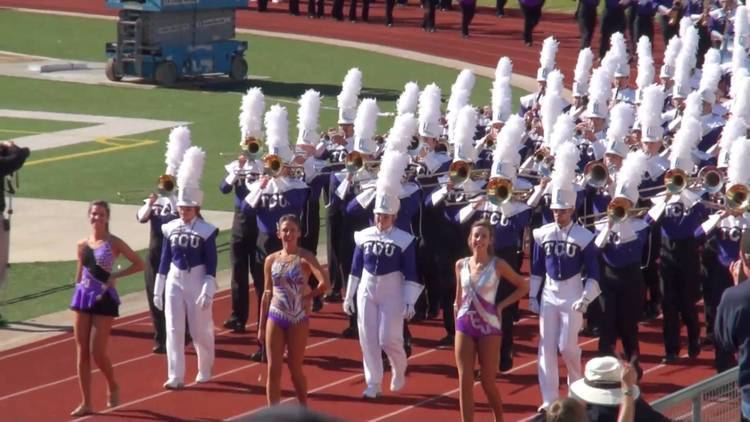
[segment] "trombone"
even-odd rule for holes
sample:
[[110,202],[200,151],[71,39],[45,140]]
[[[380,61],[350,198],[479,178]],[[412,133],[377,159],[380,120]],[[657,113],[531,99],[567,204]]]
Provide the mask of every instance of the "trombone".
[[168,196],[173,192],[176,186],[176,181],[174,176],[167,174],[163,174],[158,177],[157,190],[147,189],[137,189],[121,191],[116,192],[117,197],[124,202],[132,196],[139,195],[146,195],[155,194],[158,196]]
[[600,161],[592,161],[587,163],[584,169],[584,180],[586,184],[596,189],[602,189],[608,184],[609,178],[609,172],[607,167]]
[[347,154],[345,162],[345,169],[351,173],[355,173],[364,168],[371,171],[379,168],[380,162],[379,160],[365,160],[361,153],[354,151]]
[[[241,147],[241,154],[249,156],[255,156],[260,150],[260,142],[253,137],[248,137],[242,142]],[[222,156],[233,156],[237,153],[229,152],[220,152],[219,155]]]
[[[623,197],[615,197],[609,203],[605,212],[602,212],[585,215],[579,218],[579,223],[587,227],[590,227],[596,225],[599,218],[606,217],[613,224],[622,223],[632,216],[640,214],[649,210],[649,207],[640,207],[634,208],[630,200]],[[591,223],[584,220],[595,219]]]
[[493,177],[489,181],[486,188],[487,200],[494,205],[499,206],[511,202],[512,200],[525,201],[534,189],[513,189],[513,184],[510,179]]
[[295,178],[304,179],[305,175],[303,166],[288,164],[284,164],[279,156],[274,154],[268,154],[262,158],[263,166],[263,174],[273,177],[280,177],[285,167],[291,169],[289,176]]

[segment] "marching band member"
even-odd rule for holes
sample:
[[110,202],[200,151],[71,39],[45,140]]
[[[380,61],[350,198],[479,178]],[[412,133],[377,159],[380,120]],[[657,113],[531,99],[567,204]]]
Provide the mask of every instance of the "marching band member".
[[512,113],[512,91],[510,81],[512,73],[512,63],[510,59],[506,57],[502,57],[499,61],[496,70],[491,92],[490,118],[486,133],[482,139],[478,140],[477,147],[481,148],[479,152],[476,168],[481,169],[490,169],[493,161],[493,149],[497,142],[497,136],[499,132]]
[[325,299],[330,302],[337,302],[341,300],[341,292],[347,276],[347,271],[342,271],[350,266],[350,255],[339,256],[342,250],[353,250],[349,240],[353,232],[346,227],[346,222],[341,215],[342,207],[330,205],[336,203],[336,189],[333,182],[338,186],[342,176],[347,176],[346,172],[340,173],[338,179],[335,174],[343,170],[347,155],[354,148],[354,121],[357,113],[358,99],[362,86],[362,72],[356,68],[352,68],[347,73],[342,84],[341,93],[337,96],[338,108],[338,121],[340,133],[331,136],[331,143],[321,159],[334,163],[323,170],[330,173],[328,185],[324,186],[324,194],[326,198],[327,257],[332,286],[332,291]]
[[200,186],[205,160],[205,152],[194,145],[186,151],[177,175],[178,195],[177,202],[180,218],[167,223],[162,227],[165,240],[154,290],[154,303],[157,308],[166,310],[168,378],[164,385],[165,389],[180,389],[184,387],[185,368],[184,343],[186,317],[198,360],[198,371],[195,381],[199,383],[210,381],[214,359],[214,336],[211,304],[217,287],[215,278],[217,262],[216,237],[219,230],[199,216],[203,197]]
[[[439,187],[425,197],[425,206],[441,213],[442,218],[437,224],[443,227],[445,237],[441,240],[457,247],[444,248],[439,257],[438,269],[445,277],[442,281],[446,283],[441,290],[441,306],[446,337],[440,340],[440,346],[453,345],[455,336],[455,322],[452,307],[455,300],[455,284],[450,267],[451,263],[466,255],[460,239],[468,236],[468,227],[458,224],[456,216],[461,208],[453,204],[467,200],[471,200],[481,192],[483,181],[472,178],[472,163],[476,161],[477,151],[473,144],[473,135],[477,120],[477,116],[473,106],[466,104],[460,110],[454,125],[455,136],[453,139],[455,152],[448,175],[444,175],[438,178]],[[462,171],[466,172],[462,175],[458,174]]]
[[545,95],[547,76],[556,68],[556,55],[559,47],[559,43],[554,37],[550,36],[543,41],[542,48],[540,54],[540,66],[537,71],[536,78],[538,85],[538,91],[526,95],[520,98],[520,107],[519,114],[525,117],[529,111],[538,110],[542,99]]
[[[83,416],[91,413],[91,357],[104,375],[108,385],[107,407],[116,407],[119,403],[119,388],[107,350],[108,343],[114,318],[118,316],[120,300],[116,290],[117,279],[143,270],[144,264],[139,255],[135,252],[122,240],[109,232],[110,211],[109,204],[104,201],[95,201],[89,204],[88,214],[91,230],[91,234],[77,243],[77,266],[75,288],[70,307],[75,313],[74,331],[77,353],[77,374],[83,402],[71,412],[71,416]],[[116,259],[121,255],[131,262],[128,267],[120,271],[112,272]]]
[[[310,191],[305,208],[305,219],[303,223],[304,231],[301,241],[302,246],[316,256],[319,242],[320,222],[320,201],[321,195],[329,183],[329,175],[321,172],[327,167],[326,161],[320,159],[325,150],[325,144],[321,142],[318,130],[319,115],[321,103],[321,97],[318,91],[309,89],[299,98],[298,121],[298,135],[295,149],[298,155],[295,159],[296,163],[302,165],[305,183],[309,186]],[[323,307],[322,298],[315,296],[313,300],[313,312],[319,311]],[[313,274],[309,281],[311,285],[316,285],[320,282]]]
[[637,71],[636,84],[637,88],[635,92],[635,104],[639,106],[642,102],[644,89],[654,83],[654,75],[655,71],[654,66],[654,60],[652,54],[652,47],[649,38],[643,36],[638,40],[637,47]]
[[344,307],[345,312],[352,316],[355,312],[354,301],[356,292],[358,328],[367,388],[363,393],[365,400],[380,397],[383,372],[382,350],[387,354],[392,370],[391,391],[398,391],[404,387],[407,360],[403,345],[403,321],[411,319],[415,313],[414,305],[423,288],[417,281],[414,237],[393,226],[400,202],[398,196],[403,175],[408,162],[408,155],[394,151],[385,151],[378,175],[377,192],[375,202],[375,225],[355,233],[355,247]]
[[[268,154],[263,160],[266,174],[250,185],[249,190],[241,207],[242,212],[248,215],[256,215],[258,234],[256,245],[258,254],[256,264],[251,270],[254,280],[263,280],[263,262],[268,255],[281,249],[281,241],[275,234],[278,221],[285,214],[295,214],[304,220],[305,207],[310,191],[309,187],[297,178],[291,177],[290,167],[293,159],[293,153],[289,144],[288,129],[288,117],[286,108],[274,104],[264,116]],[[263,354],[262,347],[250,357],[255,361],[261,361]]]
[[591,76],[591,70],[593,65],[594,55],[590,47],[580,49],[574,73],[574,80],[572,88],[572,92],[574,101],[571,113],[576,120],[586,110],[588,99],[589,84]]
[[[268,355],[268,373],[266,385],[266,392],[269,407],[279,403],[281,394],[281,372],[284,360],[284,353],[288,350],[288,364],[298,401],[304,407],[307,402],[307,382],[303,370],[303,363],[309,328],[308,316],[310,311],[312,299],[321,296],[328,288],[328,282],[325,272],[312,252],[299,247],[302,226],[296,214],[286,214],[280,218],[277,234],[282,244],[282,249],[269,255],[264,264],[265,287],[261,303],[261,315],[258,335],[267,347]],[[313,274],[319,280],[313,288],[308,284],[308,280]]]
[[[559,397],[557,355],[559,351],[568,369],[568,385],[581,377],[581,350],[578,344],[578,333],[582,324],[582,314],[590,303],[599,295],[598,279],[599,273],[596,250],[591,232],[573,222],[572,216],[575,208],[576,194],[572,184],[579,155],[576,147],[570,142],[564,142],[558,148],[551,182],[552,190],[552,200],[550,206],[554,213],[555,222],[533,230],[533,251],[530,284],[530,309],[540,314],[539,323],[540,334],[538,374],[543,403],[539,408],[546,409]],[[584,281],[582,272],[587,275]]]
[[172,220],[178,218],[175,194],[174,196],[175,178],[185,151],[191,144],[189,128],[181,126],[173,129],[170,133],[166,154],[166,161],[167,167],[164,175],[159,177],[159,195],[151,194],[138,211],[136,217],[140,223],[150,222],[148,257],[144,271],[147,298],[154,331],[154,343],[153,352],[161,354],[166,353],[166,325],[164,312],[155,307],[153,297],[155,279],[161,257],[163,239],[162,226]]
[[[449,225],[441,224],[443,220],[441,208],[423,205],[420,229],[420,242],[417,249],[418,271],[426,288],[428,306],[427,313],[428,318],[436,317],[441,309],[441,297],[445,290],[450,288],[450,270],[445,263],[450,261],[442,257],[446,253],[446,249],[441,247],[447,239],[451,239]],[[419,134],[422,146],[414,159],[425,174],[418,174],[418,180],[423,198],[427,198],[431,193],[439,188],[437,174],[447,174],[452,159],[446,150],[440,150],[444,145],[439,142],[441,134],[441,89],[433,83],[426,86],[420,94],[418,106]],[[446,327],[447,335],[438,343],[452,346],[454,327]]]
[[[493,413],[495,420],[502,420],[502,400],[496,386],[495,376],[496,374],[495,363],[499,359],[500,337],[508,334],[501,330],[501,316],[505,310],[528,292],[528,280],[517,273],[509,263],[493,255],[494,234],[490,222],[486,220],[481,220],[472,224],[467,242],[472,255],[455,262],[456,279],[460,280],[456,288],[457,302],[454,306],[457,326],[455,354],[459,380],[461,421],[472,421],[474,410],[474,390],[475,377],[474,372],[475,362],[478,358],[480,365],[481,384]],[[501,278],[515,287],[501,302],[495,303],[500,291]]]
[[[642,103],[638,109],[638,121],[640,125],[640,137],[641,149],[648,155],[646,172],[639,188],[640,196],[639,206],[648,206],[650,198],[654,196],[664,189],[664,175],[669,166],[669,161],[660,154],[663,144],[663,133],[661,112],[664,103],[665,93],[659,85],[652,85],[643,89],[643,98]],[[658,260],[661,247],[661,230],[652,223],[649,240],[644,256],[646,261],[643,266],[644,278],[646,285],[648,296],[645,306],[645,317],[650,319],[658,317],[662,296],[658,268]]]
[[[220,184],[220,191],[226,195],[234,190],[234,210],[230,248],[230,261],[232,265],[231,281],[232,293],[232,311],[228,319],[222,325],[236,333],[243,333],[249,316],[249,270],[255,266],[257,233],[258,231],[255,214],[246,214],[241,211],[242,204],[248,192],[248,188],[262,173],[263,163],[256,158],[260,145],[262,134],[262,120],[265,106],[264,95],[259,87],[249,89],[242,99],[241,110],[239,117],[241,135],[240,146],[242,150],[237,159],[225,166],[227,174]],[[254,278],[253,282],[258,304],[262,293],[262,281]]]
[[[747,188],[750,184],[750,169],[747,165],[747,161],[750,157],[750,140],[743,134],[730,143],[731,147],[731,154],[729,155],[725,199],[725,209],[711,215],[696,229],[695,234],[696,238],[707,237],[709,244],[715,244],[716,253],[711,255],[711,260],[703,263],[707,269],[707,282],[704,287],[705,313],[707,332],[707,337],[712,338],[716,310],[724,290],[733,285],[730,272],[730,266],[739,254],[739,244],[742,234],[750,228],[750,220],[744,212],[747,208],[747,198],[742,198],[743,194],[747,196]],[[732,354],[722,350],[719,345],[715,345],[715,367],[720,372],[730,368],[734,364]]]
[[623,101],[629,104],[635,104],[635,93],[633,89],[628,86],[630,71],[630,66],[628,62],[628,55],[623,34],[619,32],[612,34],[611,43],[611,47],[605,58],[614,57],[613,66],[614,70],[613,74],[612,86],[609,92],[610,95],[608,104],[613,105]]
[[[480,220],[488,221],[492,230],[491,234],[493,255],[500,258],[515,271],[520,271],[521,261],[521,253],[524,231],[529,224],[532,210],[527,204],[514,198],[513,191],[529,191],[531,184],[525,184],[516,177],[520,161],[518,150],[523,137],[524,127],[523,119],[515,115],[510,117],[498,136],[488,187],[488,197],[463,207],[457,215],[460,224],[475,224]],[[513,329],[514,317],[518,304],[514,301],[503,308],[501,322],[502,336],[499,365],[501,372],[509,371],[513,366]],[[513,283],[503,277],[498,288],[495,305],[505,300],[515,289]],[[505,193],[500,193],[493,185],[499,186],[501,180],[508,182],[504,185]]]
[[[664,51],[663,63],[660,69],[659,81],[665,93],[663,111],[669,111],[672,107],[672,103],[671,94],[673,89],[677,55],[681,47],[682,41],[679,37],[675,35],[669,41]],[[639,88],[644,89],[644,87]]]
[[[701,133],[702,137],[697,149],[702,152],[708,152],[718,141],[725,123],[724,118],[714,113],[714,107],[717,101],[717,93],[719,82],[722,76],[721,68],[719,63],[719,52],[715,49],[711,49],[706,55],[707,58],[703,66],[699,90],[701,99],[700,108],[698,112],[701,123]],[[709,157],[701,155],[702,160],[702,164],[708,164]],[[716,161],[712,161],[714,165]]]
[[627,155],[618,174],[616,186],[613,191],[614,199],[610,206],[607,218],[596,223],[597,236],[594,243],[601,251],[601,274],[600,284],[602,292],[603,304],[602,322],[598,350],[601,356],[614,356],[616,341],[619,336],[623,346],[625,360],[632,362],[636,369],[641,372],[638,360],[639,354],[638,325],[643,309],[644,287],[643,274],[640,267],[644,246],[648,240],[648,226],[641,218],[633,218],[631,209],[638,203],[638,188],[646,168],[647,155],[641,151],[636,151]]
[[[678,359],[680,347],[680,319],[687,325],[688,337],[688,353],[692,359],[700,353],[699,335],[700,331],[696,303],[699,297],[700,258],[698,248],[699,244],[694,235],[695,230],[705,218],[705,207],[700,201],[700,195],[688,189],[687,178],[693,171],[695,164],[691,153],[697,145],[700,134],[700,121],[688,116],[682,122],[673,142],[670,154],[670,169],[665,177],[669,189],[668,193],[652,198],[654,205],[645,218],[648,223],[661,221],[661,244],[659,274],[663,291],[662,305],[664,320],[663,326],[665,350],[664,363],[673,363]],[[694,92],[688,96],[687,102],[700,101],[700,93]]]
[[681,40],[680,50],[676,57],[674,83],[672,98],[674,113],[665,113],[664,117],[668,122],[666,129],[669,135],[674,135],[679,128],[685,108],[685,100],[692,89],[698,44],[698,34],[696,29],[691,25],[686,25]]
[[[347,168],[330,175],[330,200],[327,206],[329,215],[337,215],[339,220],[338,240],[336,244],[336,254],[338,258],[340,277],[347,278],[351,270],[351,260],[354,249],[354,232],[368,227],[368,219],[366,214],[351,216],[346,216],[346,207],[368,183],[375,179],[373,167],[370,163],[377,150],[377,145],[374,140],[379,110],[375,99],[367,98],[360,103],[356,110],[356,116],[354,120],[354,145],[351,159],[347,157]],[[350,338],[356,336],[356,318],[350,318],[350,323],[343,333],[344,337]]]
[[589,92],[589,100],[586,110],[583,115],[583,121],[576,126],[576,130],[581,136],[577,139],[581,157],[578,168],[581,172],[590,161],[598,161],[603,158],[606,147],[604,141],[606,133],[606,121],[609,113],[608,106],[609,101],[612,94],[610,86],[610,79],[606,70],[603,66],[593,70]]

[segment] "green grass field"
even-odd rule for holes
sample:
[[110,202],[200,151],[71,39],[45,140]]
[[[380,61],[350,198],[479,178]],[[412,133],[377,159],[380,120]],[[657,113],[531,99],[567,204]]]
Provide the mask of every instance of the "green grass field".
[[[208,154],[203,182],[205,194],[204,208],[231,211],[232,201],[217,190],[227,160],[218,153],[237,151],[239,138],[237,123],[238,109],[242,93],[252,86],[261,86],[266,96],[266,108],[278,101],[289,108],[290,138],[296,139],[296,99],[308,88],[318,89],[324,97],[320,118],[321,130],[334,125],[337,116],[335,99],[346,71],[355,66],[362,70],[365,88],[362,97],[376,97],[381,111],[394,111],[396,101],[406,81],[415,80],[422,86],[433,81],[440,85],[446,98],[458,71],[352,49],[261,37],[243,37],[249,41],[248,59],[251,75],[263,75],[263,79],[250,80],[240,84],[203,84],[191,89],[158,89],[148,90],[0,77],[0,108],[191,121],[192,143],[204,148]],[[96,198],[119,202],[115,192],[138,189],[151,189],[164,169],[164,151],[168,130],[130,136],[134,139],[159,141],[154,143],[129,149],[73,158],[67,156],[80,152],[103,150],[103,146],[94,142],[32,153],[28,163],[21,173],[24,182],[19,196],[87,201]],[[81,60],[104,60],[104,43],[115,38],[115,23],[110,21],[2,11],[0,15],[0,50]],[[10,320],[20,320],[66,308],[75,267],[72,262],[15,264],[10,271],[10,285],[1,298],[8,303],[1,311]],[[472,99],[475,106],[489,103],[490,80],[478,77]],[[120,290],[125,293],[143,288],[142,274],[120,281]],[[15,130],[47,132],[57,129],[43,126],[48,123],[32,120]],[[379,130],[384,133],[392,123],[392,118],[380,118]],[[228,253],[223,253],[219,264],[223,268],[228,265]],[[514,91],[514,99],[521,95],[522,91]]]

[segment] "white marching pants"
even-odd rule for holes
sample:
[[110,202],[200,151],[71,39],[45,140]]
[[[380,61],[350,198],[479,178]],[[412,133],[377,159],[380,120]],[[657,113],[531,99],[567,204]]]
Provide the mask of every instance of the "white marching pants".
[[172,266],[167,276],[165,296],[166,338],[168,369],[168,382],[175,383],[184,383],[185,373],[185,324],[186,316],[193,344],[197,352],[198,364],[198,374],[197,379],[206,379],[210,378],[214,360],[215,350],[212,311],[211,307],[202,310],[195,302],[200,294],[204,281],[205,270],[203,266],[194,267],[189,271],[182,271]]
[[546,407],[559,398],[558,350],[567,368],[567,380],[569,385],[582,377],[581,360],[581,349],[578,343],[578,334],[582,326],[583,318],[582,313],[572,310],[572,304],[580,298],[581,283],[577,282],[578,286],[574,287],[569,291],[548,289],[549,283],[558,283],[548,279],[543,293],[539,319],[540,337],[538,355],[538,376],[543,402],[542,406]]
[[365,276],[360,283],[357,294],[359,340],[362,349],[365,380],[367,385],[381,387],[383,375],[383,364],[381,354],[381,350],[385,352],[389,359],[393,374],[404,374],[407,367],[407,358],[403,347],[404,307],[401,278],[391,280],[387,275],[368,280]]

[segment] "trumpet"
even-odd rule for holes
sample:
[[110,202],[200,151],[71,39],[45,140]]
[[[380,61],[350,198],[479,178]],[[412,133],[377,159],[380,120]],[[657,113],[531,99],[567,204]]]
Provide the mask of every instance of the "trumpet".
[[609,172],[606,166],[601,161],[592,161],[587,163],[584,169],[584,179],[586,184],[594,188],[599,189],[603,188],[607,185],[609,178]]

